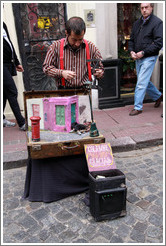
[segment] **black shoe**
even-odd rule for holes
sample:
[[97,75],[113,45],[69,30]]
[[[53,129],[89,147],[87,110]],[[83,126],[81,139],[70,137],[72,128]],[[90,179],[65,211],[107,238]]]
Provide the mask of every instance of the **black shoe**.
[[143,112],[141,111],[143,110],[138,110],[134,109],[128,114],[131,116],[135,116]]
[[163,95],[161,93],[161,95],[156,101],[154,105],[155,108],[159,107],[161,103],[161,102],[163,99]]

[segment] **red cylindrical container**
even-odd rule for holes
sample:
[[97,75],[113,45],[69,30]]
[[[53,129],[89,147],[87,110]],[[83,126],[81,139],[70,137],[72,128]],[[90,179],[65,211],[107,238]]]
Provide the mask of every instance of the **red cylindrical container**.
[[36,142],[39,141],[40,141],[40,122],[41,118],[38,116],[32,116],[31,118],[30,116],[31,124],[32,137],[32,141]]

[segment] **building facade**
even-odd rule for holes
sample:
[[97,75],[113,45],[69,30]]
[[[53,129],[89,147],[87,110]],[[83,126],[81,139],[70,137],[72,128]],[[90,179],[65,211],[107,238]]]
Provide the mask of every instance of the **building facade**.
[[[18,100],[22,111],[24,110],[23,95],[24,90],[34,89],[37,90],[42,85],[42,89],[54,89],[54,82],[52,79],[44,77],[42,73],[42,62],[46,53],[47,48],[51,42],[49,42],[64,36],[64,24],[66,20],[73,16],[80,16],[85,20],[87,28],[85,38],[92,41],[99,48],[104,59],[119,59],[120,49],[127,50],[127,44],[132,25],[134,20],[139,17],[140,12],[138,3],[129,2],[125,3],[111,1],[109,2],[95,2],[91,1],[86,3],[82,2],[68,2],[61,4],[53,3],[37,4],[39,3],[24,4],[8,2],[4,3],[4,8],[1,7],[3,19],[7,25],[13,43],[19,58],[24,67],[25,72],[24,74],[20,73],[14,78],[18,91]],[[130,81],[125,79],[125,76],[121,76],[124,78],[120,85],[120,98],[133,97],[134,93],[134,77],[132,77],[130,71]],[[165,3],[164,1],[154,3],[154,14],[163,20],[165,19],[164,17]],[[160,62],[157,61],[152,77],[153,82],[159,89],[160,79]],[[93,108],[98,108],[98,93],[95,89],[92,94],[93,98]],[[12,118],[13,116],[9,105],[7,105],[5,112],[7,118]],[[28,29],[27,26],[27,20],[28,22]]]

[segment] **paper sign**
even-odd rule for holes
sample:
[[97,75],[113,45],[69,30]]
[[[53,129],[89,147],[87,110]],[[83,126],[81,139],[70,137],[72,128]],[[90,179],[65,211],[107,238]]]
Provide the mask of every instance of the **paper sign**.
[[88,166],[89,172],[94,171],[99,171],[103,170],[116,169],[116,167],[113,156],[112,151],[112,149],[109,143],[103,143],[101,144],[90,144],[84,145],[85,153]]

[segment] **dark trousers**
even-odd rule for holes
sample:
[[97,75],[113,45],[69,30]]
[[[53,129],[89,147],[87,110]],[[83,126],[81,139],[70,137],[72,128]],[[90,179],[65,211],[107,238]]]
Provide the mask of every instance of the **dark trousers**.
[[[10,65],[6,64],[5,64],[3,66],[3,112],[4,112],[6,105],[7,99],[8,101],[10,106],[16,119],[19,126],[19,127],[25,124],[25,120],[20,111],[20,108],[17,99],[18,94],[16,86],[11,74],[11,72]],[[4,114],[3,117],[4,118],[5,118]]]

